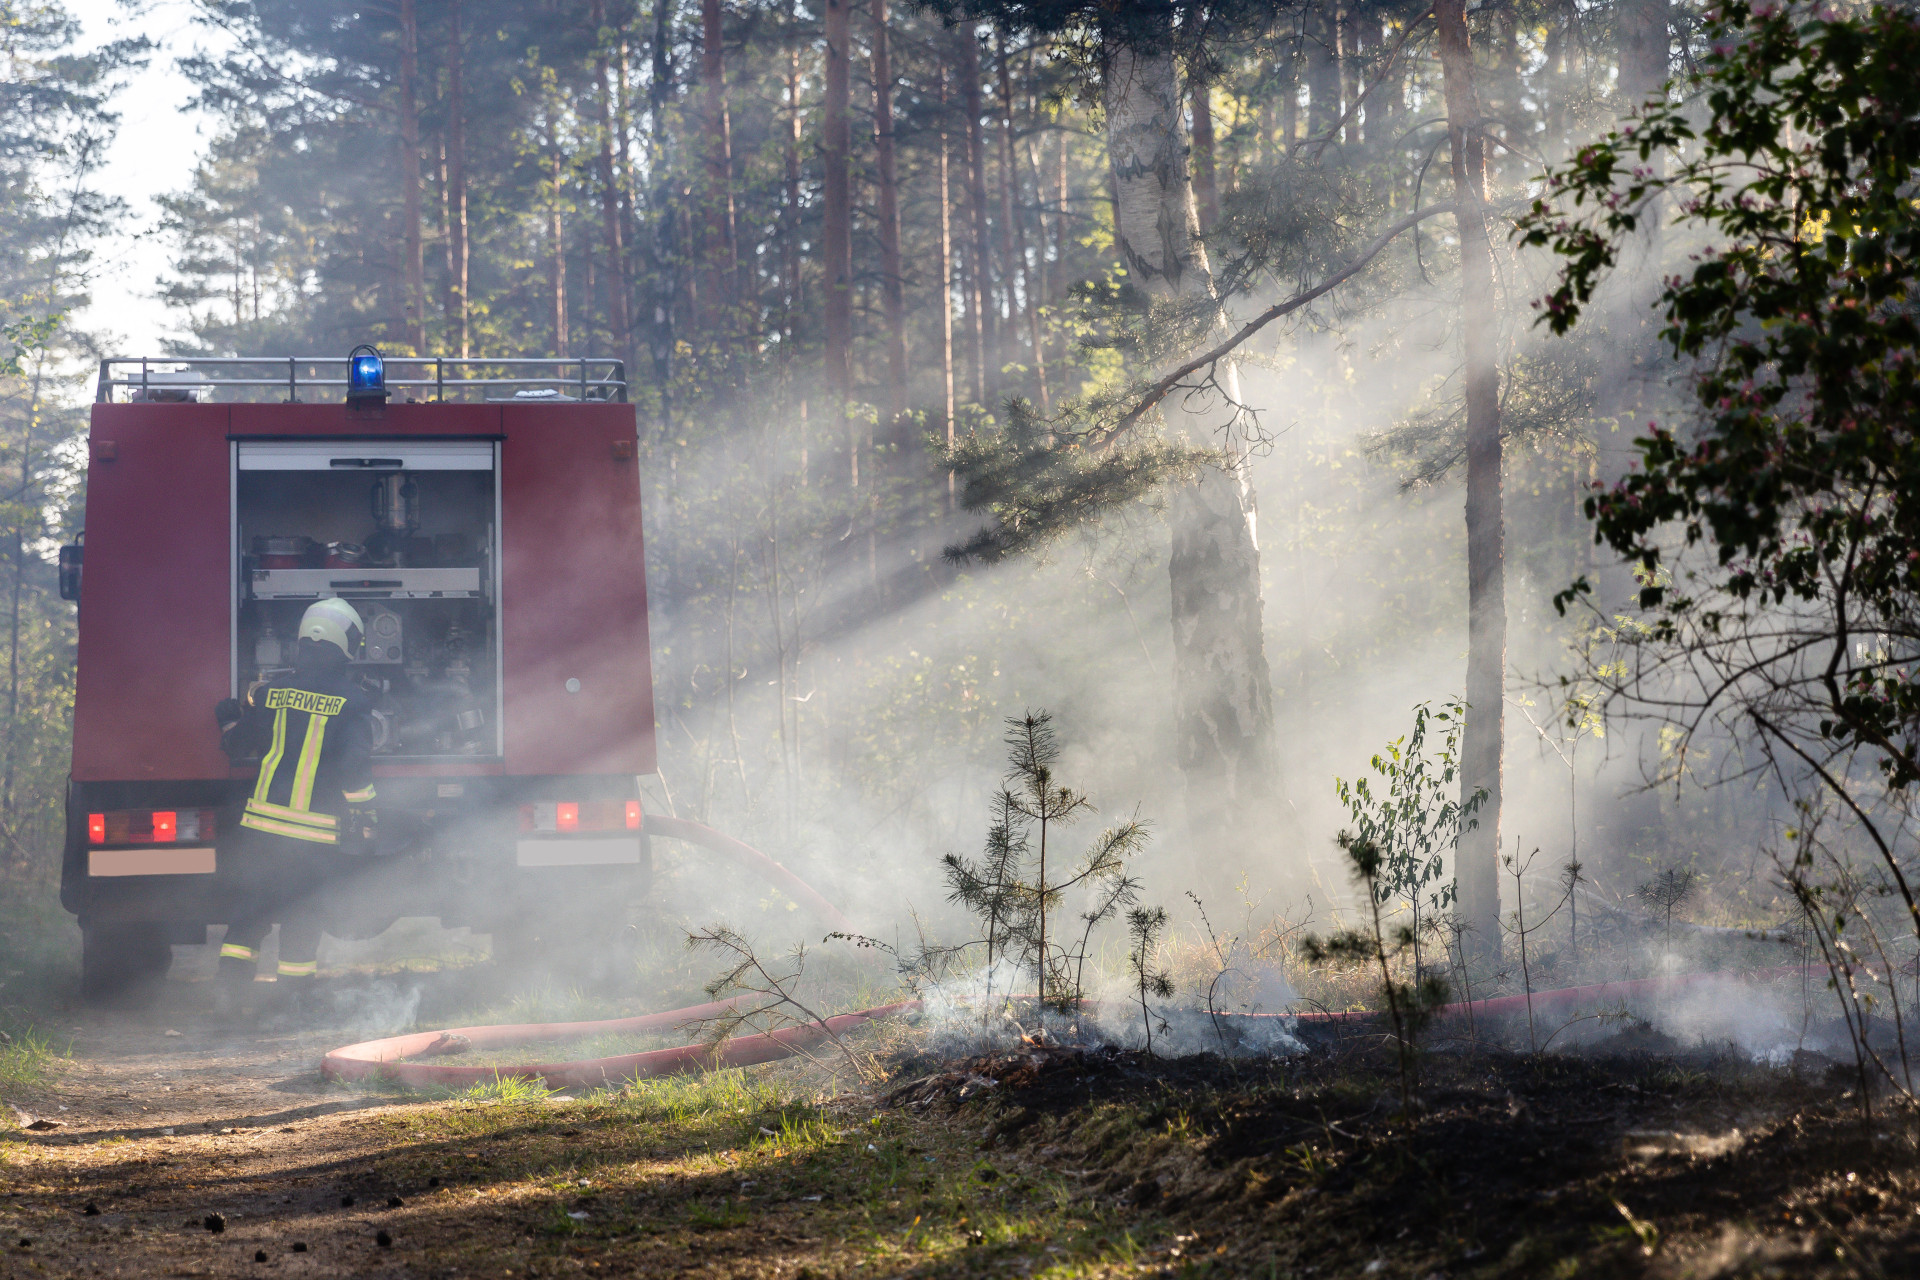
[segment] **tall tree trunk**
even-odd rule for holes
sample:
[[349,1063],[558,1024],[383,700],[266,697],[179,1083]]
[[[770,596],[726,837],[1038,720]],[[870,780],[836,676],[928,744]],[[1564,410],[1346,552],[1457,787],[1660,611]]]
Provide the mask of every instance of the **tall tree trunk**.
[[[938,116],[939,252],[942,374],[943,378],[943,427],[946,445],[951,449],[956,442],[955,409],[955,382],[952,297],[954,285],[948,116],[948,71],[943,61],[939,67]],[[947,494],[949,510],[956,506],[956,475],[950,470],[947,476]]]
[[675,232],[669,167],[666,152],[666,111],[673,85],[672,49],[674,0],[653,0],[653,24],[649,97],[649,172],[654,186],[650,197],[651,321],[649,328],[651,361],[658,399],[661,439],[671,439],[674,424],[672,394],[672,358],[675,342],[673,303],[675,291],[673,252]]
[[[1343,109],[1352,105],[1364,89],[1366,74],[1362,51],[1361,16],[1353,5],[1341,7],[1337,19]],[[1344,142],[1357,145],[1361,137],[1360,113],[1356,111],[1347,119],[1343,129]]]
[[401,51],[400,56],[400,117],[401,179],[403,183],[403,268],[405,280],[405,339],[413,355],[424,353],[425,290],[422,233],[420,136],[417,100],[418,60],[418,32],[414,0],[400,0]]
[[871,0],[872,44],[871,53],[874,94],[874,118],[877,189],[878,238],[881,256],[881,289],[887,351],[889,436],[897,429],[907,410],[907,367],[906,322],[900,241],[893,99],[888,0]]
[[1468,705],[1462,743],[1461,780],[1463,802],[1484,788],[1486,795],[1476,826],[1461,837],[1456,868],[1459,906],[1480,948],[1498,951],[1500,925],[1498,875],[1502,789],[1505,641],[1502,458],[1495,337],[1497,325],[1493,254],[1486,223],[1485,152],[1465,0],[1437,0],[1435,10],[1460,244],[1467,440],[1468,650],[1465,697]]
[[1022,299],[1035,379],[1036,396],[1044,412],[1051,412],[1036,293],[1029,264],[1016,147],[1011,72],[1003,34],[995,31],[997,78],[1000,100],[1000,118],[1002,255],[1006,268],[1010,320],[1018,318],[1014,288],[1017,279]]
[[703,233],[701,295],[704,305],[703,327],[710,330],[721,324],[732,303],[738,265],[730,114],[725,61],[722,0],[702,0],[702,91],[703,175],[701,199]]
[[957,31],[962,108],[965,114],[965,177],[972,228],[972,242],[969,248],[969,309],[974,327],[976,398],[984,406],[996,389],[998,361],[991,266],[991,251],[982,126],[983,104],[977,28],[971,22],[963,22]]
[[[1168,410],[1170,424],[1198,442],[1224,444],[1229,466],[1205,468],[1198,480],[1175,489],[1170,500],[1171,543],[1169,565],[1172,611],[1176,750],[1187,784],[1189,823],[1199,847],[1221,852],[1257,841],[1272,847],[1278,781],[1274,759],[1272,689],[1263,636],[1261,589],[1254,499],[1244,438],[1229,428],[1225,410],[1190,404]],[[1172,51],[1171,10],[1162,10],[1165,25],[1155,34],[1130,26],[1126,42],[1107,36],[1103,80],[1117,245],[1134,285],[1160,297],[1198,297],[1211,293],[1213,284],[1206,253],[1199,240],[1182,123],[1182,96]]]
[[1621,45],[1618,82],[1622,109],[1630,109],[1639,105],[1666,83],[1670,73],[1670,23],[1669,0],[1627,0],[1619,8],[1620,39]]
[[1219,223],[1219,210],[1216,174],[1215,135],[1210,102],[1210,85],[1203,76],[1195,75],[1191,81],[1191,110],[1193,125],[1191,148],[1194,186],[1200,230],[1204,234],[1213,230]]
[[1307,11],[1304,36],[1307,87],[1309,93],[1307,138],[1318,141],[1333,129],[1341,114],[1341,66],[1340,31],[1335,0],[1320,0]]
[[1032,118],[1036,121],[1036,129],[1025,141],[1025,157],[1028,174],[1034,194],[1034,211],[1033,220],[1035,231],[1034,253],[1036,294],[1030,301],[1035,308],[1050,304],[1053,299],[1050,251],[1055,244],[1054,229],[1048,224],[1049,198],[1042,162],[1047,134],[1038,128],[1042,108],[1035,96],[1030,96],[1029,107]]
[[784,172],[782,255],[786,289],[786,310],[784,336],[788,353],[792,351],[796,336],[797,317],[803,312],[804,302],[799,252],[801,179],[800,60],[797,42],[788,38],[786,71],[787,127],[783,140]]
[[590,10],[595,29],[594,100],[599,141],[596,162],[602,218],[602,232],[608,263],[607,283],[610,325],[615,352],[622,361],[631,362],[633,355],[632,329],[626,275],[623,221],[620,210],[620,193],[614,170],[613,153],[614,131],[609,63],[606,51],[606,0],[593,0]]
[[[1382,73],[1379,62],[1384,43],[1384,30],[1379,13],[1363,13],[1356,17],[1354,28],[1356,39],[1355,60],[1358,72],[1356,79],[1357,91],[1364,92],[1369,82]],[[1354,141],[1385,142],[1391,135],[1382,127],[1389,88],[1383,83],[1374,88],[1363,109],[1364,119],[1356,112]]]
[[450,315],[456,352],[462,359],[470,355],[469,283],[470,277],[470,250],[464,106],[464,75],[465,49],[461,30],[461,0],[448,0],[449,35],[447,52],[449,93],[447,131],[448,166]]
[[856,488],[860,482],[860,455],[858,429],[849,411],[851,398],[852,292],[851,235],[850,0],[824,0],[825,65],[822,138],[823,190],[823,263],[826,280],[824,315],[824,380],[832,422],[839,424],[846,432],[849,483]]
[[1298,85],[1297,77],[1302,64],[1302,59],[1297,52],[1290,50],[1285,54],[1280,74],[1281,82],[1284,87],[1281,104],[1279,145],[1282,152],[1291,154],[1298,139],[1299,112]]
[[549,179],[551,184],[548,201],[549,281],[552,305],[552,334],[555,355],[565,359],[570,353],[569,314],[568,310],[564,229],[560,207],[564,168],[564,160],[552,115],[553,105],[548,103],[547,133],[550,161]]

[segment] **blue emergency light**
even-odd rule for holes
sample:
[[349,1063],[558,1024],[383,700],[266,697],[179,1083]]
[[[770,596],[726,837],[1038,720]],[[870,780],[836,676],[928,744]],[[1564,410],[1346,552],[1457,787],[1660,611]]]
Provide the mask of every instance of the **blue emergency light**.
[[378,350],[370,344],[362,344],[353,349],[348,358],[348,385],[346,398],[349,405],[384,404],[389,395],[384,378],[384,361]]

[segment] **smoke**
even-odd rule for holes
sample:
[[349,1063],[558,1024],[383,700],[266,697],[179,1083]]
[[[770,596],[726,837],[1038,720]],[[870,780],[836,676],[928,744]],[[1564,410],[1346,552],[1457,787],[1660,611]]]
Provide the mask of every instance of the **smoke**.
[[[1016,1049],[1039,1039],[1091,1047],[1146,1048],[1151,1030],[1153,1051],[1167,1057],[1210,1052],[1231,1057],[1284,1056],[1305,1051],[1293,1032],[1293,1019],[1281,1013],[1250,1015],[1247,1009],[1193,1007],[1189,1001],[1148,999],[1144,1012],[1137,998],[1108,973],[1075,1009],[1040,1011],[1032,997],[1032,971],[1002,961],[921,989],[924,1006],[918,1025],[926,1051],[948,1058],[966,1058]],[[1293,993],[1283,978],[1265,977],[1267,994],[1289,1003]]]

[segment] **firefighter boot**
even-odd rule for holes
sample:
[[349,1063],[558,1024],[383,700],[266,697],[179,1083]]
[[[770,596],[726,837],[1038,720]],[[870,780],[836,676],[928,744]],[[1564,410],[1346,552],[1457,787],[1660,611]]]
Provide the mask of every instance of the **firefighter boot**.
[[296,1026],[311,1024],[318,1021],[322,1012],[316,982],[317,964],[313,961],[296,962],[282,959],[278,965],[275,1004],[277,1019]]
[[254,948],[231,942],[222,944],[215,984],[215,1014],[223,1019],[237,1017],[251,1001],[257,963],[257,952]]

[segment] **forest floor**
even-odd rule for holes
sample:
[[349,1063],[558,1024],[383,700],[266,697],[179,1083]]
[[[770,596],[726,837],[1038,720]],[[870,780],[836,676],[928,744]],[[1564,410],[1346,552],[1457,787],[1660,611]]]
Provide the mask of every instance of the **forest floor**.
[[560,1099],[509,1084],[441,1098],[328,1085],[317,1059],[346,1032],[224,1029],[211,1018],[206,983],[176,980],[139,1010],[42,1012],[43,1048],[0,1071],[11,1127],[0,1133],[0,1276],[419,1276],[687,1275],[795,1280],[830,1277],[1199,1275],[1260,1277],[1897,1276],[1920,1274],[1920,1164],[1913,1125],[1881,1099],[1864,1119],[1847,1072],[1807,1056],[1798,1071],[1623,1039],[1609,1052],[1533,1057],[1457,1043],[1434,1045],[1421,1061],[1417,1107],[1403,1108],[1392,1057],[1376,1037],[1350,1036],[1289,1060],[1156,1059],[1130,1052],[1025,1048],[957,1063],[912,1055],[907,1033],[892,1039],[893,1078],[854,1090],[801,1062]]

